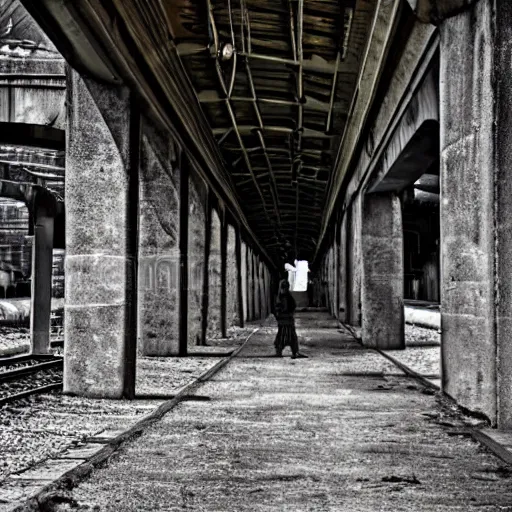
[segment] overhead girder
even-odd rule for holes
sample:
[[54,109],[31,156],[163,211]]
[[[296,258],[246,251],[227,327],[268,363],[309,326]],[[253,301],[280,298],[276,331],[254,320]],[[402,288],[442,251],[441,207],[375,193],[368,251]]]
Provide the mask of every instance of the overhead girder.
[[[233,213],[241,212],[263,248],[274,236],[286,238],[298,251],[298,243],[307,245],[309,252],[303,256],[311,259],[318,236],[312,236],[316,225],[320,236],[321,222],[341,136],[345,132],[378,0],[213,0],[166,2],[155,0],[84,0],[62,3],[51,0],[22,0],[47,31],[54,30],[57,47],[66,50],[66,56],[74,66],[101,79],[118,83],[122,80],[132,86],[154,111],[155,116],[191,154],[192,164],[201,169],[210,184],[233,204]],[[86,58],[80,48],[81,40],[93,57]],[[280,257],[278,251],[269,257]],[[73,31],[81,36],[72,38]]]

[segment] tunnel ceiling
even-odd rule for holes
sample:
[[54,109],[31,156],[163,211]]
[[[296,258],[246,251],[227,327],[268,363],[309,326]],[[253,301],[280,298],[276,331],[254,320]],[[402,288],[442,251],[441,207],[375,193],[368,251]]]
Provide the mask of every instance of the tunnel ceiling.
[[234,211],[242,209],[245,217],[242,222],[274,261],[290,260],[297,256],[310,260],[314,256],[324,219],[324,209],[330,196],[328,188],[347,120],[357,94],[359,75],[374,17],[377,0],[160,0],[83,0],[63,3],[56,0],[20,0],[46,31],[62,54],[79,71],[119,83],[117,73],[134,86],[168,128],[189,148],[192,162],[212,176],[212,186],[219,186],[229,199],[235,196]]
[[183,0],[179,2],[166,2],[167,13],[180,57],[231,174],[243,208],[255,232],[269,252],[279,259],[294,259],[297,249],[301,258],[311,259],[317,244],[321,226],[329,181],[355,90],[362,56],[375,7],[375,0],[215,0],[200,2]]

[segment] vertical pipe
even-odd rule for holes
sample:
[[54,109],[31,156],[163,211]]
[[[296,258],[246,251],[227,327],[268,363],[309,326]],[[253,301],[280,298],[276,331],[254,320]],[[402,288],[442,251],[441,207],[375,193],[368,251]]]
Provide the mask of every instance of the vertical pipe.
[[179,347],[178,356],[187,356],[188,338],[188,247],[189,183],[189,163],[186,155],[182,152],[180,166],[180,199],[179,238],[180,262],[179,305]]
[[208,188],[205,209],[205,235],[204,256],[203,281],[202,308],[201,306],[202,319],[201,345],[206,346],[206,341],[208,326],[209,294],[209,262],[210,254],[211,236],[212,214],[212,192]]

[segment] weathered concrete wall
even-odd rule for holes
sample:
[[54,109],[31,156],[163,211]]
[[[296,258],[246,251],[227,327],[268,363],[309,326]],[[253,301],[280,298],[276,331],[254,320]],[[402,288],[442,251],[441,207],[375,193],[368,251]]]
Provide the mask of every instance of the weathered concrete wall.
[[512,3],[498,0],[495,4],[496,41],[494,45],[495,55],[494,83],[496,88],[495,150],[496,154],[496,190],[497,194],[495,208],[497,216],[495,220],[498,255],[496,264],[497,280],[497,317],[496,321],[497,337],[498,371],[497,387],[498,391],[498,425],[505,429],[512,429],[512,284],[510,268],[512,260],[512,150],[512,73],[510,64],[512,60]]
[[206,197],[206,186],[202,180],[191,173],[189,184],[189,220],[188,243],[188,265],[189,269],[188,288],[188,346],[191,347],[200,344],[202,328],[202,300],[204,273],[205,213]]
[[209,263],[209,296],[208,319],[208,329],[207,333],[208,337],[221,337],[221,324],[220,320],[221,316],[221,223],[218,212],[215,209],[212,213],[210,254]]
[[381,107],[370,128],[371,140],[366,141],[359,155],[356,167],[350,179],[344,199],[344,204],[347,209],[361,187],[361,183],[369,178],[369,174],[374,171],[374,166],[379,161],[381,154],[385,149],[413,96],[417,85],[415,81],[423,79],[422,74],[417,71],[422,68],[426,71],[429,62],[424,60],[426,56],[432,57],[433,53],[432,48],[432,41],[436,30],[434,26],[422,23],[418,21],[414,25],[408,39],[384,97],[380,103]]
[[66,161],[66,238],[67,246],[65,268],[67,278],[65,294],[65,346],[64,391],[89,396],[118,398],[134,392],[135,348],[134,337],[136,319],[131,317],[132,302],[136,292],[133,280],[136,254],[130,254],[134,226],[130,224],[128,203],[134,179],[130,168],[132,123],[129,93],[127,89],[110,87],[81,79],[76,73],[70,73],[68,106],[69,124]]
[[472,10],[449,19],[441,27],[441,62],[440,71],[441,123],[441,239],[442,363],[444,390],[465,407],[483,412],[495,422],[496,416],[496,357],[494,297],[494,177],[493,138],[492,27],[492,9],[490,1],[482,0]]
[[238,315],[238,296],[237,279],[236,248],[236,235],[234,227],[228,224],[227,253],[227,264],[226,273],[227,279],[226,294],[226,324],[228,328],[231,326],[237,325],[239,320]]
[[156,130],[151,122],[145,119],[142,124],[141,155],[139,177],[140,185],[139,232],[139,258],[138,329],[139,347],[142,354],[152,356],[164,356],[178,353],[179,331],[178,316],[179,262],[179,171],[177,167],[178,149],[167,135]]
[[385,349],[394,349],[405,348],[403,308],[403,239],[401,203],[395,194],[371,194],[364,198],[362,225],[362,252],[363,270],[362,301],[362,340],[365,345]]

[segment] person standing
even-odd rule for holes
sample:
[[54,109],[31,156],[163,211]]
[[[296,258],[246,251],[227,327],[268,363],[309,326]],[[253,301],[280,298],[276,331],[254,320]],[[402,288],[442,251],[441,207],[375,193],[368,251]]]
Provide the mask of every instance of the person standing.
[[278,326],[278,330],[274,344],[277,357],[282,357],[283,350],[286,346],[290,346],[292,353],[292,358],[307,357],[299,352],[298,340],[295,328],[294,313],[296,308],[296,304],[294,299],[290,292],[290,285],[288,281],[284,279],[280,281],[278,295],[275,307],[275,315]]

